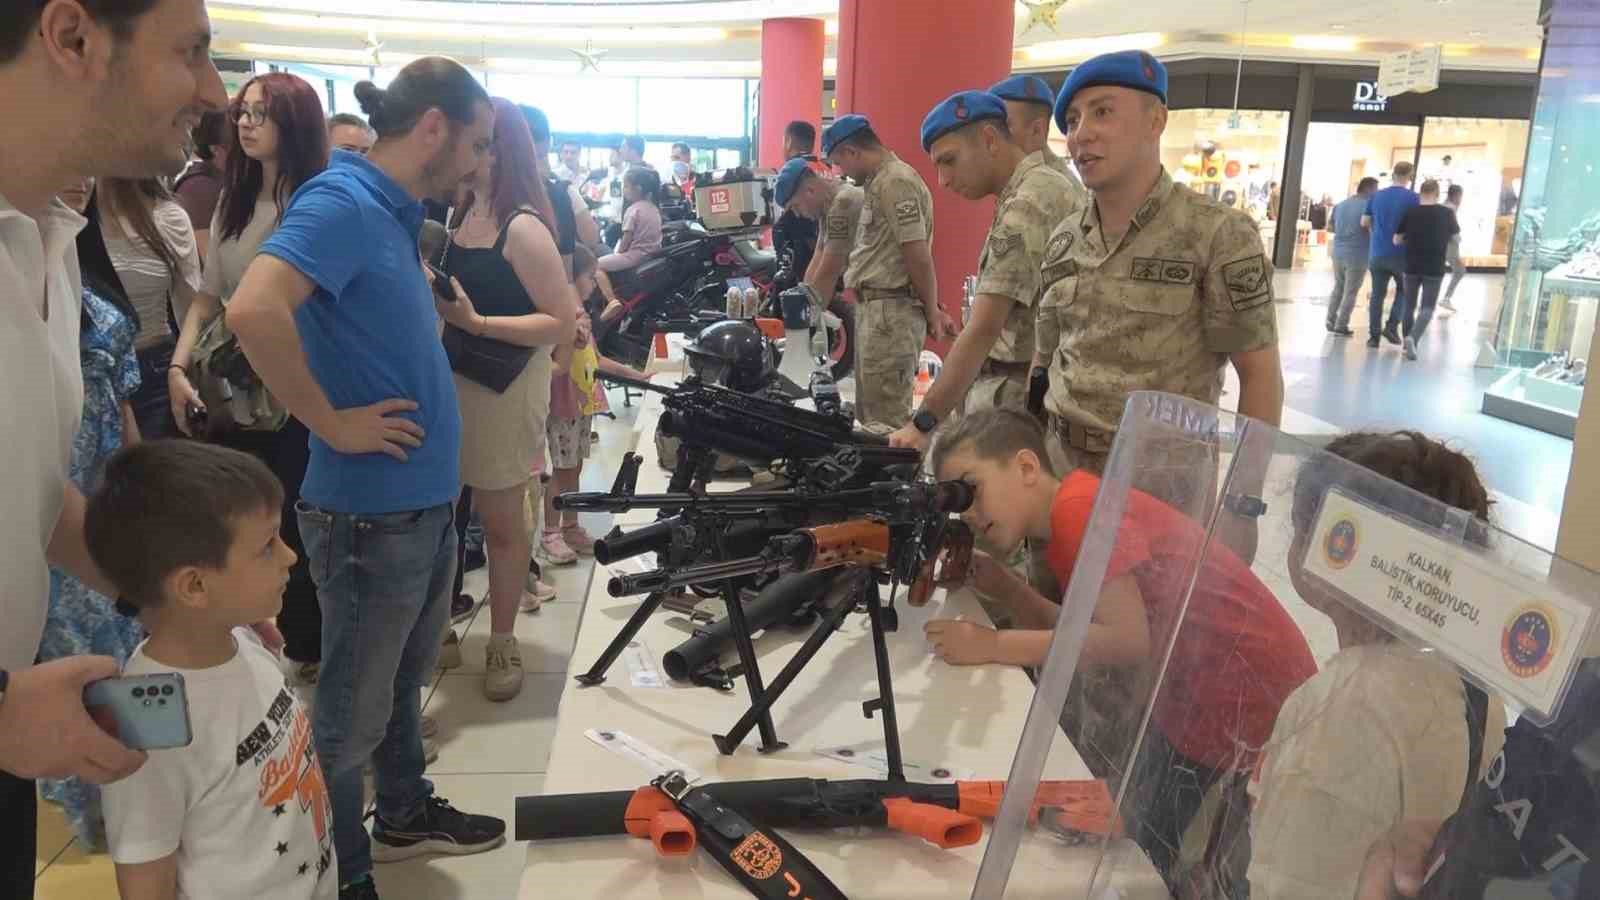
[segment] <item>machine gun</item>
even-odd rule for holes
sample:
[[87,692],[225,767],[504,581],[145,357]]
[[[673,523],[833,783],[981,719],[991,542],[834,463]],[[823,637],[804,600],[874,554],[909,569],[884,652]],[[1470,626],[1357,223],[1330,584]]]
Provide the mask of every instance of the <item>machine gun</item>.
[[[556,508],[617,513],[640,508],[656,508],[670,515],[626,534],[618,527],[596,543],[596,558],[605,565],[654,550],[659,565],[654,570],[611,577],[607,590],[614,596],[649,594],[595,664],[577,680],[586,685],[596,685],[665,598],[666,592],[678,588],[719,591],[727,607],[727,627],[738,650],[752,706],[726,734],[713,736],[720,753],[731,754],[751,729],[760,726],[763,752],[780,749],[769,709],[851,611],[864,608],[871,622],[880,696],[862,706],[868,718],[881,710],[892,777],[903,778],[885,634],[896,627],[893,592],[903,584],[913,605],[922,605],[952,571],[964,572],[970,562],[972,533],[950,514],[962,512],[972,503],[971,487],[961,482],[932,483],[921,480],[878,481],[838,490],[816,490],[814,477],[801,489],[714,494],[679,492],[645,495],[633,492],[642,458],[628,453],[611,493],[566,493],[556,498]],[[794,573],[839,570],[815,605],[822,620],[770,686],[764,685],[754,652],[753,629],[740,597],[740,585]],[[860,483],[860,469],[844,471],[843,483]],[[880,581],[892,587],[888,605],[879,600]],[[846,447],[857,468],[865,464]],[[921,479],[915,468],[904,477]]]
[[[762,466],[778,463],[793,483],[809,479],[816,490],[832,490],[889,479],[895,466],[916,467],[920,462],[920,452],[909,448],[891,448],[883,437],[854,429],[849,418],[836,411],[830,414],[798,408],[777,399],[746,394],[691,378],[672,388],[610,374],[604,378],[632,390],[662,394],[664,411],[658,424],[663,434],[680,440],[680,448],[669,490],[676,492],[705,487],[718,452]],[[820,469],[805,464],[826,458],[836,462]],[[854,457],[839,463],[842,451],[853,451]]]
[[[703,786],[725,805],[769,828],[885,827],[923,839],[943,849],[970,845],[982,838],[982,820],[996,816],[1006,783],[995,781],[927,783],[872,779],[842,780],[793,778],[717,783]],[[695,830],[679,817],[670,798],[652,785],[639,790],[517,797],[514,835],[519,842],[626,834],[652,840],[662,855],[688,854],[695,848]],[[1100,780],[1041,782],[1030,807],[1030,821],[1071,843],[1120,833],[1121,822],[1107,784]]]

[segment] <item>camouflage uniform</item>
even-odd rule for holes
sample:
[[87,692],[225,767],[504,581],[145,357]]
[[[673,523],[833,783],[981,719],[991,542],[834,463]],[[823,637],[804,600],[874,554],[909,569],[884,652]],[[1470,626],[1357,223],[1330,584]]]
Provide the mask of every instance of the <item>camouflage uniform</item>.
[[1087,198],[1087,193],[1082,186],[1081,181],[1068,160],[1056,154],[1047,144],[1039,151],[1043,157],[1046,166],[1064,175],[1073,183],[1076,197],[1081,198]]
[[1024,410],[1026,406],[1029,368],[1035,352],[1035,320],[1041,287],[1040,274],[1045,248],[1052,231],[1068,213],[1082,193],[1082,187],[1050,168],[1041,151],[1024,157],[997,198],[995,215],[980,258],[976,294],[1005,297],[1013,302],[1005,324],[965,399],[965,413],[998,407]]
[[[1269,264],[1255,223],[1246,215],[1175,184],[1165,170],[1118,244],[1108,247],[1093,202],[1073,211],[1050,238],[1042,274],[1045,286],[1038,322],[1038,347],[1050,364],[1047,441],[1055,467],[1062,473],[1075,466],[1101,472],[1130,391],[1159,389],[1214,405],[1219,399],[1227,355],[1274,346],[1278,340]],[[1136,485],[1182,510],[1196,511],[1193,501],[1205,488],[1192,476],[1214,445],[1166,448],[1163,459],[1140,461]]]
[[915,374],[928,329],[921,299],[917,298],[902,254],[902,243],[932,239],[932,195],[916,171],[890,152],[884,162],[863,187],[863,199],[854,244],[845,275],[845,286],[857,291],[856,416],[865,429],[886,434],[905,424],[911,417]]

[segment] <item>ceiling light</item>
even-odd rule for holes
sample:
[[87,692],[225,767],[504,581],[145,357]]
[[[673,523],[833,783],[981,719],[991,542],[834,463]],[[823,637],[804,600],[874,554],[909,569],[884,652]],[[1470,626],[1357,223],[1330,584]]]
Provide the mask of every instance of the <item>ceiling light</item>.
[[[353,49],[247,42],[235,44],[233,52],[225,45],[217,49],[222,55],[240,54],[260,59],[325,63],[371,67],[373,62],[371,51],[367,49]],[[421,57],[416,54],[406,54],[386,51],[382,55],[384,68],[403,66]]]
[[[316,14],[334,5],[342,15],[430,21],[447,14],[452,22],[476,23],[498,29],[513,26],[604,26],[627,27],[641,20],[641,16],[659,16],[658,5],[640,2],[616,3],[550,3],[468,2],[450,3],[448,13],[440,12],[444,5],[436,0],[339,0],[335,5],[322,0],[212,0],[207,5],[214,18],[219,11],[236,8]],[[709,23],[755,23],[774,14],[774,0],[703,0],[674,3],[671,13],[675,21]],[[821,17],[837,14],[838,0],[782,0],[782,15],[792,17]]]
[[374,31],[385,36],[482,41],[487,40],[528,41],[557,44],[576,44],[591,40],[606,44],[627,44],[715,43],[728,39],[727,29],[712,27],[600,27],[596,28],[512,27],[460,21],[446,22],[250,11],[219,8],[210,13],[213,20],[325,33],[347,33],[363,35]]
[[[762,69],[758,60],[627,60],[607,58],[602,77],[745,78],[758,78]],[[578,73],[572,61],[507,57],[492,57],[484,60],[484,66],[491,71],[577,77]]]
[[1328,35],[1295,35],[1290,40],[1290,46],[1303,50],[1349,52],[1356,50],[1360,42],[1354,38]]
[[825,20],[824,24],[825,35],[831,37],[836,37],[839,33],[839,21],[835,18],[830,18]]
[[1030,61],[1072,60],[1086,58],[1104,53],[1127,50],[1150,50],[1165,43],[1165,34],[1148,32],[1090,38],[1071,39],[1034,44],[1022,48],[1023,55]]

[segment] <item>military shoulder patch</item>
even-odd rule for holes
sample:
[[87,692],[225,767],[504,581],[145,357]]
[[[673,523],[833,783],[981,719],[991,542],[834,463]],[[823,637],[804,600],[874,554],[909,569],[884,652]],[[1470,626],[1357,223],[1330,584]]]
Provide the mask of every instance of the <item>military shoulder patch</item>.
[[1196,264],[1190,261],[1136,257],[1132,261],[1130,275],[1132,280],[1148,282],[1187,285],[1194,283]]
[[1013,251],[1022,249],[1024,245],[1023,234],[1016,232],[1004,232],[1000,233],[992,233],[989,238],[988,247],[990,254],[997,259],[1003,259]]
[[895,205],[895,214],[897,222],[901,224],[910,224],[920,221],[922,217],[921,207],[915,199],[899,200]]
[[826,237],[830,240],[844,240],[850,238],[850,219],[845,216],[829,216],[826,221]]
[[1223,281],[1229,293],[1230,301],[1234,309],[1240,311],[1250,309],[1270,301],[1271,294],[1264,254],[1258,254],[1253,256],[1227,263],[1221,269]]
[[1046,261],[1054,261],[1060,259],[1071,249],[1076,237],[1070,230],[1063,229],[1056,232],[1049,240],[1046,246],[1045,257]]

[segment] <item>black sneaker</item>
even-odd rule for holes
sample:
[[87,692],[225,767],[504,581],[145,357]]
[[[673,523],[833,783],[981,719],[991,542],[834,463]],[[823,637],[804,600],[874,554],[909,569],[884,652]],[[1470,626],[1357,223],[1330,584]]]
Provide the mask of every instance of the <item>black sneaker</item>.
[[469,546],[464,552],[463,567],[463,572],[471,572],[483,568],[487,561],[485,551],[480,547]]
[[1335,327],[1330,329],[1330,333],[1339,337],[1351,337],[1356,333],[1351,329],[1347,327]]
[[1394,345],[1402,345],[1402,340],[1396,328],[1395,327],[1385,328],[1382,334],[1383,339]]
[[340,887],[337,900],[379,900],[379,896],[376,890],[374,881],[369,876],[357,881]]
[[1379,337],[1375,335],[1367,339],[1366,346],[1370,349],[1376,349],[1380,347]]
[[454,855],[470,855],[494,849],[504,843],[506,826],[503,820],[487,816],[473,815],[458,811],[445,800],[436,796],[429,798],[423,811],[407,823],[390,823],[376,815],[372,835],[371,853],[374,861],[387,863],[430,853]]
[[468,593],[460,593],[455,595],[451,603],[451,620],[453,624],[458,624],[470,618],[477,607],[477,601]]

